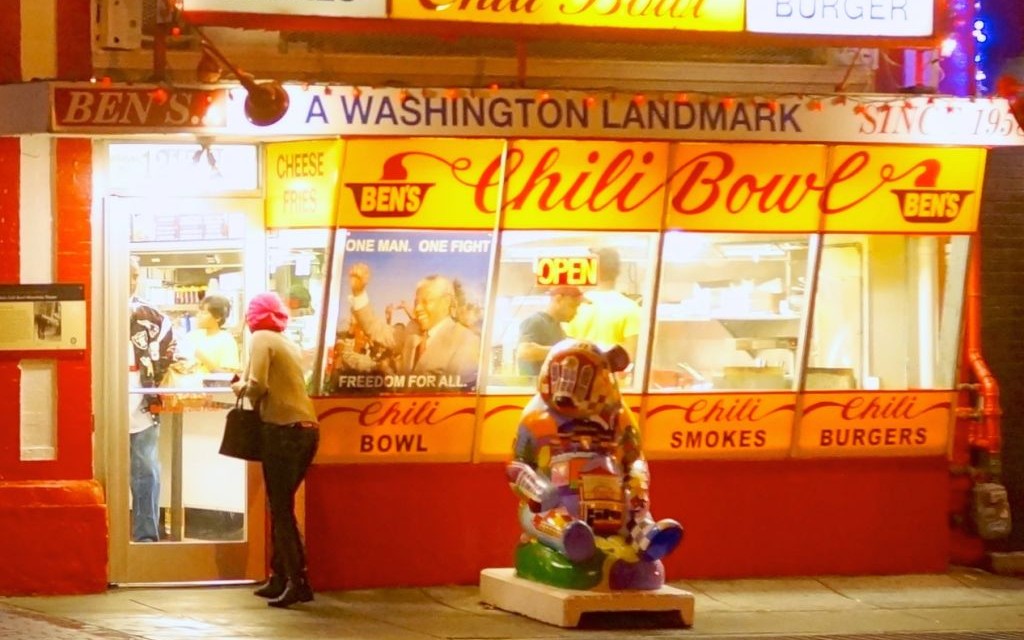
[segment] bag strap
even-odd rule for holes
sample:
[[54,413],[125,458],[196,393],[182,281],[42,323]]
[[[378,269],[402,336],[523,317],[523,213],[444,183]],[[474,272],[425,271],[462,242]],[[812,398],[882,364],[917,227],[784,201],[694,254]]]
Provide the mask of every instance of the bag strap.
[[[247,396],[248,382],[242,387],[240,392],[236,398],[236,408],[244,409],[244,400]],[[249,377],[250,365],[247,358],[246,364],[242,373],[242,379],[248,381]],[[254,410],[258,410],[257,403],[250,399],[250,404]]]
[[[242,388],[240,393],[236,399],[236,407],[243,408],[242,401],[246,396],[248,387],[247,382]],[[250,363],[247,358],[247,361],[242,375],[242,379],[249,381]],[[250,403],[253,409],[259,412],[262,397],[254,400],[250,399]]]
[[[235,407],[239,409],[244,409],[244,401],[247,397],[247,392],[248,386],[246,383],[242,388],[236,399]],[[254,400],[250,398],[249,401],[253,410],[259,411],[262,398],[258,398]]]

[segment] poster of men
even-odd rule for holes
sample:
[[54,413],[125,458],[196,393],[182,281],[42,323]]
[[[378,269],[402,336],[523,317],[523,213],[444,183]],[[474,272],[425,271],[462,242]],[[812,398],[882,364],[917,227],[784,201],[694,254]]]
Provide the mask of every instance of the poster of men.
[[350,231],[344,238],[344,255],[338,283],[340,290],[336,338],[326,378],[326,392],[339,395],[388,392],[461,392],[475,390],[479,368],[482,316],[485,301],[492,242],[491,232],[429,231]]

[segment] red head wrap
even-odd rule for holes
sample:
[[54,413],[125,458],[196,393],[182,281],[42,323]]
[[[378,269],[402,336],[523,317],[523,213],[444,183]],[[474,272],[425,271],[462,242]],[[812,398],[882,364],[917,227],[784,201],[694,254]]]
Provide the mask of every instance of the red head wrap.
[[246,321],[250,331],[267,330],[281,332],[286,328],[289,318],[289,312],[280,298],[276,293],[271,292],[258,294],[251,299],[246,314]]

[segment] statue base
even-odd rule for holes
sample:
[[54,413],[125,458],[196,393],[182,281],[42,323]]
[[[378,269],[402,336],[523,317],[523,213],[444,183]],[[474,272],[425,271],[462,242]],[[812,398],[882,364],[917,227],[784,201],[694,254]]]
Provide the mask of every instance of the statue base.
[[480,598],[486,603],[503,610],[516,613],[553,625],[564,627],[577,627],[582,614],[593,612],[645,612],[678,611],[682,624],[688,627],[692,626],[694,617],[694,597],[691,593],[669,586],[663,586],[656,590],[644,591],[591,591],[562,589],[517,577],[513,568],[489,568],[480,571]]

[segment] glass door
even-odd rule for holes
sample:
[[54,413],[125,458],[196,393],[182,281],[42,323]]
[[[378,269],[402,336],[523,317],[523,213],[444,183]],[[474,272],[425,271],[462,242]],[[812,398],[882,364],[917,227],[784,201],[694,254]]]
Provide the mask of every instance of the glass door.
[[244,304],[251,295],[265,288],[266,251],[260,198],[179,198],[165,197],[109,197],[104,200],[104,311],[101,317],[104,360],[100,400],[106,455],[105,474],[110,513],[111,581],[124,584],[254,580],[265,575],[264,497],[259,465],[221,456],[218,451],[226,413],[235,401],[228,385],[244,360]]

